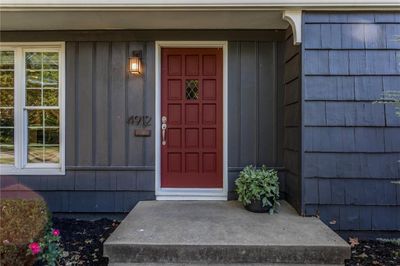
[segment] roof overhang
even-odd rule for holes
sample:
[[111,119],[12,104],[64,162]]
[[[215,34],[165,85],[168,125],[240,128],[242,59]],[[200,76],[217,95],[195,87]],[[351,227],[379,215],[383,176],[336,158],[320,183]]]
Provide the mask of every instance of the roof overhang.
[[0,8],[15,9],[52,9],[56,8],[69,9],[80,9],[85,8],[89,9],[100,8],[112,8],[157,9],[184,9],[199,8],[206,9],[210,8],[235,9],[251,9],[255,8],[278,9],[296,8],[309,9],[338,9],[349,8],[353,9],[400,8],[400,0],[1,0]]
[[20,30],[124,30],[128,29],[132,30],[167,29],[286,29],[289,24],[282,20],[282,11],[243,11],[239,10],[235,11],[224,10],[214,11],[172,11],[148,10],[144,11],[130,10],[99,10],[95,11],[91,10],[77,10],[73,11],[67,10],[36,10],[34,11],[11,11],[1,12],[0,21],[0,26],[1,30],[11,31]]
[[0,31],[64,30],[117,30],[175,29],[235,29],[239,30],[248,29],[277,30],[286,29],[290,24],[293,28],[295,44],[299,44],[301,40],[301,15],[303,10],[400,10],[400,0],[282,0],[0,0]]

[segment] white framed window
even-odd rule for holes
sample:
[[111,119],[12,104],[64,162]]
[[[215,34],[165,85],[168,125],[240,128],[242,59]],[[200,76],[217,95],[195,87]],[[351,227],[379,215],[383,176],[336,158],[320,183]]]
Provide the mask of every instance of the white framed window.
[[6,175],[21,174],[26,175],[65,174],[65,47],[64,43],[0,43],[0,175]]

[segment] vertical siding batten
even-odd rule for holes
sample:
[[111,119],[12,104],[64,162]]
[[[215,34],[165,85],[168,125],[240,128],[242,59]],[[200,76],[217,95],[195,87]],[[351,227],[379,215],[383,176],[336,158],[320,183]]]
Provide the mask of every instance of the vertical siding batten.
[[65,133],[66,137],[66,141],[69,145],[65,146],[66,159],[65,166],[72,166],[76,164],[75,157],[76,136],[75,131],[75,111],[76,83],[76,66],[77,50],[75,42],[69,42],[66,46],[66,105],[69,109],[66,113],[66,131]]
[[127,60],[126,51],[126,43],[120,42],[112,42],[112,67],[111,71],[112,75],[111,80],[111,111],[110,109],[111,117],[111,140],[112,144],[111,151],[111,165],[122,166],[126,165],[126,146],[123,140],[125,140],[125,124],[126,120],[125,113],[125,105],[120,103],[125,103],[125,82],[126,58]]
[[78,123],[78,133],[79,143],[77,147],[78,151],[78,165],[83,166],[89,166],[93,164],[92,151],[92,140],[93,132],[92,127],[93,123],[92,102],[92,90],[93,86],[92,82],[93,66],[93,42],[81,42],[79,45],[79,59],[78,63],[79,75],[77,91],[78,101],[78,112],[79,116]]
[[241,138],[240,161],[242,165],[256,164],[256,158],[255,156],[257,148],[256,149],[257,143],[257,134],[256,130],[257,116],[256,114],[257,110],[257,103],[255,103],[257,89],[256,72],[255,64],[257,56],[256,51],[256,42],[243,42],[241,45],[241,66],[246,66],[241,69],[241,78],[240,82],[241,86],[241,112],[240,116],[241,122]]
[[102,166],[106,166],[109,164],[108,155],[109,151],[108,147],[109,143],[108,129],[109,125],[108,123],[109,119],[108,98],[109,98],[108,91],[108,67],[110,58],[109,55],[109,48],[110,44],[105,42],[101,42],[96,44],[95,66],[96,70],[95,89],[95,93],[94,97],[95,101],[95,112],[94,117],[95,123],[95,134],[94,132],[95,143],[94,145],[95,149],[93,149],[95,160],[95,165]]
[[[127,96],[124,100],[126,107],[127,117],[134,115],[146,115],[143,113],[145,106],[146,100],[144,96],[144,92],[146,89],[144,86],[143,75],[135,75],[129,74],[127,77],[127,89],[126,96]],[[128,153],[128,165],[144,165],[144,158],[145,160],[144,152],[145,148],[143,144],[144,144],[144,138],[140,138],[134,137],[133,126],[126,127],[127,133],[127,138],[126,143],[130,144],[129,145]],[[143,43],[135,43],[129,43],[128,48],[128,56],[132,56],[131,55],[133,51],[142,50],[144,55],[144,47]]]
[[[155,42],[145,42],[144,75],[144,96],[145,100],[144,109],[144,114],[148,115],[152,118],[150,131],[155,132],[155,119],[157,119],[155,116],[155,70]],[[145,156],[144,166],[155,166],[155,135],[150,138],[145,138],[144,142],[145,152]],[[155,182],[153,177],[147,175],[149,179],[153,179],[153,183]],[[150,187],[154,190],[154,185]]]
[[241,80],[240,71],[240,51],[239,42],[234,41],[229,43],[228,52],[229,63],[228,68],[229,77],[228,84],[229,93],[228,94],[229,99],[228,100],[229,103],[228,108],[228,129],[229,127],[228,146],[229,159],[228,166],[231,167],[236,167],[240,165],[240,149],[241,145],[240,138],[240,131],[237,129],[241,128],[240,119],[241,106],[240,103],[240,78]]

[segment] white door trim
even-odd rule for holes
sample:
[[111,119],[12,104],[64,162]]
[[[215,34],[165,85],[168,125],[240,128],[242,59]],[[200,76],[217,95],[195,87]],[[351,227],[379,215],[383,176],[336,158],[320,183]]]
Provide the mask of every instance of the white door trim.
[[[156,41],[155,46],[155,76],[156,80],[155,85],[155,179],[155,192],[157,200],[227,200],[228,188],[228,150],[227,146],[228,140],[228,87],[227,89],[228,83],[228,45],[227,41]],[[160,133],[161,125],[161,48],[165,47],[184,48],[202,48],[206,47],[223,49],[223,189],[190,188],[161,188],[161,131]]]

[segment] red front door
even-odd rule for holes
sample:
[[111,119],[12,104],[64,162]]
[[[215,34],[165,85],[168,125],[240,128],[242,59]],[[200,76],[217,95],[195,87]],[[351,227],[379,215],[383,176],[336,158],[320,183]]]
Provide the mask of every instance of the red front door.
[[161,112],[162,116],[161,153],[161,186],[165,188],[223,188],[223,155],[222,151],[223,143],[223,127],[222,101],[223,97],[222,66],[222,48],[162,48],[162,95]]

